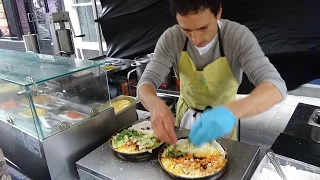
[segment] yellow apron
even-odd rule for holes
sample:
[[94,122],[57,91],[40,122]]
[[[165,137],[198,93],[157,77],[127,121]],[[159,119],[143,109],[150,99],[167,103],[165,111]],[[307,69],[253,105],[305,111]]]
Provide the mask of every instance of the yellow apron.
[[[206,66],[202,71],[198,71],[195,66],[190,56],[187,51],[188,38],[187,38],[182,52],[179,60],[178,65],[180,84],[180,97],[177,104],[176,113],[176,126],[180,126],[181,121],[184,115],[189,108],[193,110],[204,110],[208,106],[213,106],[223,105],[231,102],[235,100],[237,92],[239,85],[230,68],[227,60],[224,54],[221,37],[220,30],[218,27],[218,36],[220,52],[221,57],[215,60],[211,63]],[[238,121],[231,133],[226,136],[226,138],[234,140],[238,140],[237,131]]]

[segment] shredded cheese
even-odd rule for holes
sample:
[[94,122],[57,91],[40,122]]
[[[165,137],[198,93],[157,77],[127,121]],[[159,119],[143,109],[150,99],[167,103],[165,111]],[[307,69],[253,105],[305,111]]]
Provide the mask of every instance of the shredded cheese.
[[[196,147],[189,143],[188,139],[180,139],[175,146],[170,146],[165,149],[161,157],[161,162],[164,168],[169,172],[175,175],[180,177],[191,178],[199,178],[204,177],[215,174],[221,170],[226,165],[227,161],[225,157],[225,153],[221,146],[216,142],[209,143],[205,144],[200,147]],[[170,154],[171,151],[175,151],[182,152],[183,155],[179,156],[171,156],[173,155],[168,156],[168,152]]]

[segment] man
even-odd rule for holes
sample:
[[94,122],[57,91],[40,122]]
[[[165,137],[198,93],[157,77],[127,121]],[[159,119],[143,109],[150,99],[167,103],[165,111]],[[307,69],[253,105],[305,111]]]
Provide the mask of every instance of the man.
[[[151,122],[157,138],[167,143],[172,144],[176,143],[177,138],[174,132],[175,119],[169,108],[156,94],[156,88],[160,86],[166,75],[170,72],[172,66],[175,73],[180,80],[180,96],[177,106],[176,125],[191,129],[189,137],[193,144],[200,145],[211,140],[224,137],[237,141],[237,125],[238,119],[258,114],[270,108],[284,99],[287,91],[285,83],[275,68],[269,61],[262,51],[255,36],[247,27],[225,19],[220,19],[222,11],[221,0],[170,0],[171,9],[177,20],[178,24],[166,30],[162,35],[157,43],[154,53],[155,57],[147,66],[138,84],[138,96],[144,106],[151,113]],[[236,100],[237,91],[244,71],[256,87],[245,99]],[[200,116],[197,112],[203,112]]]

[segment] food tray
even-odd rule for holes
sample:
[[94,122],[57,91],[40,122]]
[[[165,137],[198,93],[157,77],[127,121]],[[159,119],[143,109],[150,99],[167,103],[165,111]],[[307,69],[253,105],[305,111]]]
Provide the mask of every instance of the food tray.
[[[285,166],[285,165],[289,165],[293,166],[298,169],[305,171],[309,171],[308,172],[320,174],[320,168],[303,162],[293,159],[276,154],[277,159],[278,158],[280,165]],[[255,171],[252,177],[251,176],[251,180],[256,180],[262,171],[263,167],[264,169],[270,161],[266,154],[265,155]]]
[[[20,108],[15,112],[18,112],[18,115],[22,118],[29,119],[33,119],[33,115],[31,113],[31,116],[28,116],[22,113],[25,111],[30,110],[32,112],[31,108]],[[35,109],[40,109],[44,110],[44,114],[42,116],[45,116],[50,115],[52,114],[45,109],[41,108],[37,108]],[[37,116],[40,117],[42,117],[40,116],[37,112]]]
[[[58,115],[58,117],[60,117],[66,120],[75,122],[79,122],[87,118],[89,116],[85,114],[75,110],[71,110],[69,111],[65,111]],[[68,117],[68,116],[67,114],[72,112],[75,112],[83,116],[82,118],[74,118]]]
[[21,91],[22,90],[20,85],[19,85],[12,83],[2,83],[4,84],[0,84],[0,94],[12,93],[13,92],[16,94],[17,91]]
[[[120,129],[112,135],[110,139],[108,140],[110,148],[114,151],[115,155],[119,158],[126,161],[133,161],[131,162],[140,161],[145,161],[150,160],[156,158],[158,154],[160,149],[161,149],[163,145],[164,147],[164,143],[162,143],[157,147],[150,152],[132,153],[127,153],[119,152],[113,148],[112,142],[112,138],[118,133],[119,133],[125,129],[127,129],[134,125],[135,123]],[[140,123],[143,122],[142,120]]]
[[56,117],[54,116],[41,116],[43,117],[39,117],[39,119],[41,123],[42,127],[46,128],[47,129],[59,129],[62,124],[66,122],[62,121]]
[[81,78],[86,77],[93,76],[93,72],[89,70],[86,70],[78,72],[72,74],[71,76],[74,78]]
[[118,96],[111,100],[111,103],[114,102],[121,100],[127,100],[131,102],[131,104],[123,109],[116,113],[116,115],[119,115],[125,111],[128,111],[126,110],[133,108],[131,107],[136,107],[137,99],[135,97],[123,95],[119,95],[121,96]]
[[[135,97],[123,95],[120,95],[111,100],[111,103],[119,100],[128,100],[132,103],[130,105],[121,110],[114,115],[116,115],[117,129],[118,130],[128,126],[136,122],[137,120],[136,106],[137,100]],[[110,108],[110,103],[108,102],[106,102],[106,103],[98,107],[99,111],[104,111],[102,110],[106,109]]]
[[[0,98],[2,102],[7,101],[11,99],[17,100],[15,99],[20,98],[19,96],[18,98],[17,92],[23,91],[25,89],[21,86],[20,88],[12,89],[8,91],[6,91],[0,92]],[[4,85],[5,84],[0,84],[0,87]],[[17,104],[19,104],[19,101],[16,101]],[[11,84],[9,83],[4,83],[7,84]]]
[[117,112],[116,116],[117,128],[122,128],[134,123],[137,121],[136,106],[137,99],[133,97],[129,96],[121,95],[111,100],[111,102],[116,102],[114,101],[125,99],[123,100],[128,100],[132,103],[130,105],[123,109],[118,112]]
[[[53,99],[54,98],[48,95],[38,95],[36,96],[32,96],[32,99],[35,106],[39,105],[39,107],[42,106],[48,106],[51,102]],[[25,97],[21,99],[19,103],[21,106],[30,107],[28,98],[26,97]],[[37,102],[35,99],[35,97],[47,97],[49,99],[51,100],[41,102]]]
[[[220,144],[217,142],[225,152],[225,157],[227,161],[225,166],[219,171],[213,174],[207,176],[201,177],[194,177],[192,178],[179,176],[172,173],[167,170],[162,163],[161,158],[161,157],[163,153],[166,148],[166,146],[162,146],[158,153],[158,161],[162,169],[166,172],[172,177],[175,179],[188,180],[216,180],[223,176],[226,171],[228,167],[229,162],[228,153],[224,147]],[[188,137],[184,137],[182,138],[178,138],[181,139],[185,139]]]
[[81,113],[86,115],[87,117],[91,112],[92,110],[93,109],[86,106],[68,101],[64,99],[60,98],[56,98],[56,99],[61,105],[59,109],[63,107],[67,109],[69,111],[73,110]]

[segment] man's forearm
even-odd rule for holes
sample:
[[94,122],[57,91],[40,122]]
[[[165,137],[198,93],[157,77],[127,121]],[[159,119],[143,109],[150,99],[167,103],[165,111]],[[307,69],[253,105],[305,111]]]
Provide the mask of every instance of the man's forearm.
[[280,91],[273,84],[269,82],[263,82],[255,88],[250,94],[249,96],[245,98],[231,103],[226,105],[226,107],[230,109],[236,117],[238,119],[246,117],[255,115],[263,112],[267,110],[276,104],[280,102],[283,98]]
[[155,88],[151,85],[149,84],[145,84],[140,87],[138,93],[139,91],[138,97],[139,95],[139,99],[145,108],[145,110],[146,108],[149,112],[151,108],[159,99],[157,96]]

